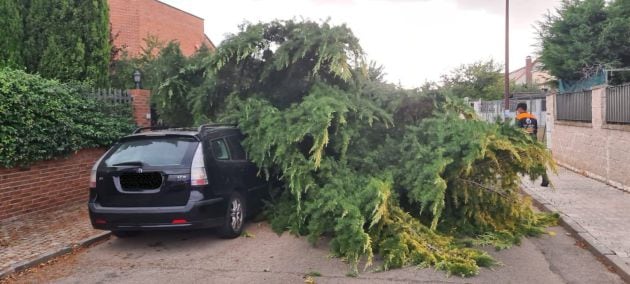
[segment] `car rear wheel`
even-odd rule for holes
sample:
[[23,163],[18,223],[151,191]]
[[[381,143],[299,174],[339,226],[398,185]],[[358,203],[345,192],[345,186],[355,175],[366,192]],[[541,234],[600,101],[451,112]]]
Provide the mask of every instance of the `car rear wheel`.
[[137,231],[112,231],[111,233],[115,236],[119,238],[127,238],[136,236],[141,232]]
[[223,238],[235,238],[241,235],[243,229],[246,216],[246,204],[245,200],[241,194],[235,191],[231,196],[229,201],[224,223],[219,231],[219,235]]

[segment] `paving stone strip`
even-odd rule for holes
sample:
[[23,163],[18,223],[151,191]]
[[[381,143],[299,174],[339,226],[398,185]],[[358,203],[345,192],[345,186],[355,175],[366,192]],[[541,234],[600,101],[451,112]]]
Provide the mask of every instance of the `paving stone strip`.
[[595,253],[606,258],[609,262],[626,281],[630,281],[630,193],[621,190],[563,168],[559,168],[558,175],[551,175],[551,180],[554,185],[554,189],[541,187],[538,182],[523,181],[523,189],[528,194],[547,210],[559,212],[564,225],[576,233],[577,237],[585,241]]
[[0,222],[0,278],[11,272],[24,269],[68,252],[74,247],[80,245],[87,245],[94,240],[106,237],[108,233],[92,229],[89,219],[86,204],[82,202],[58,210],[27,215]]

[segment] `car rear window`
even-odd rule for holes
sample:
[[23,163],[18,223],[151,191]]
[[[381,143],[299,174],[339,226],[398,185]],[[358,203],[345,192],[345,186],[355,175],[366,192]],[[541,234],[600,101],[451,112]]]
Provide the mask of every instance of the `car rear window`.
[[190,164],[191,156],[195,149],[198,143],[195,139],[187,137],[152,137],[144,139],[124,141],[116,146],[111,155],[104,161],[105,165],[109,167],[124,164],[141,164],[144,166],[183,166]]

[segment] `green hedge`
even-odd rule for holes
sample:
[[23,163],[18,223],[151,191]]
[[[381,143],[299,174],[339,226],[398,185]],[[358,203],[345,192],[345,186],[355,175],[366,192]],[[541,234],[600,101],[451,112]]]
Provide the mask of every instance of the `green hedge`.
[[55,80],[44,79],[37,75],[28,74],[22,71],[3,68],[0,72],[0,166],[7,167],[26,166],[40,160],[46,160],[58,156],[66,155],[83,148],[108,146],[118,138],[130,132],[134,128],[130,105],[119,106],[125,110],[111,113],[111,107],[101,101],[96,101],[85,96],[80,85],[63,84]]

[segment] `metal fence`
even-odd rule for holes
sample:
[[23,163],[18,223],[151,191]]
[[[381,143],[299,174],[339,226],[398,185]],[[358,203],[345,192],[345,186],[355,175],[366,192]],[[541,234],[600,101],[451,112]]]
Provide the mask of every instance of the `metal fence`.
[[[493,101],[479,101],[478,105],[475,109],[477,113],[482,119],[486,121],[493,122],[503,118],[504,106],[504,100],[495,100]],[[516,108],[516,103],[514,100],[510,100],[510,109]]]
[[115,89],[94,89],[89,92],[86,95],[97,100],[117,104],[131,104],[133,100],[132,96],[128,92],[127,90]]
[[[498,119],[502,119],[504,114],[504,100],[495,100],[493,101],[483,101],[473,102],[472,104],[478,116],[484,120],[490,122],[494,122]],[[538,125],[542,126],[546,125],[546,99],[530,99],[524,100],[510,99],[510,111],[515,112],[518,103],[527,103],[528,107],[528,111],[535,115],[538,120]]]
[[630,124],[630,84],[628,84],[619,86],[609,87],[606,90],[606,123],[625,124]]
[[556,97],[556,116],[557,120],[577,121],[588,122],[592,121],[592,90],[585,90],[585,91],[569,93],[559,94]]

